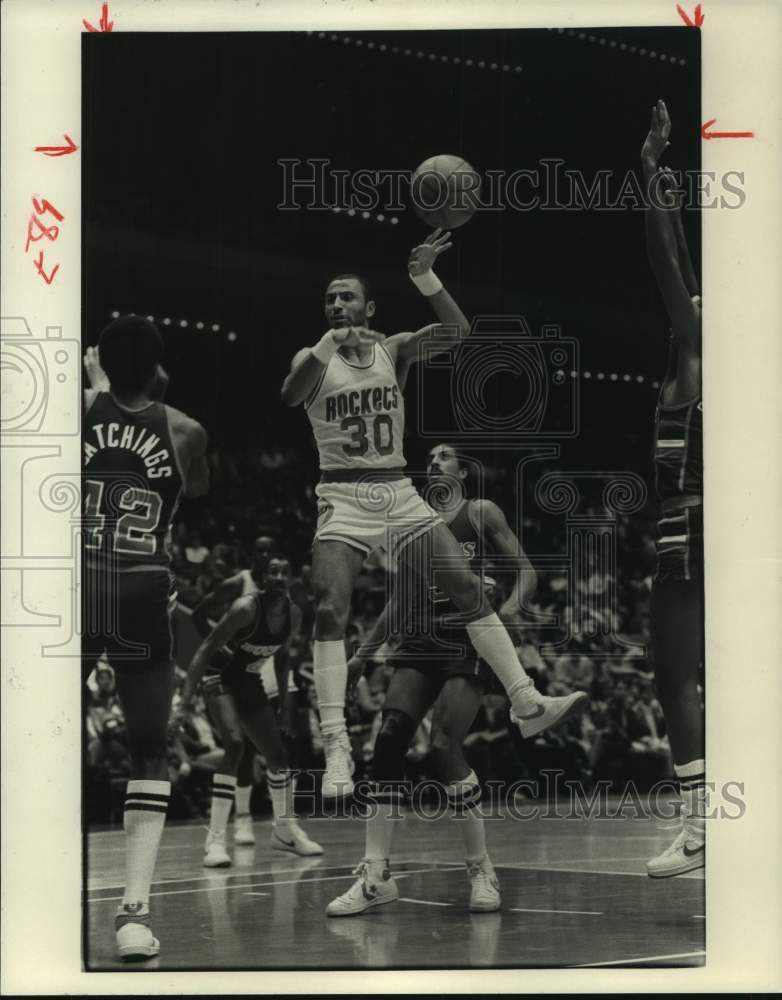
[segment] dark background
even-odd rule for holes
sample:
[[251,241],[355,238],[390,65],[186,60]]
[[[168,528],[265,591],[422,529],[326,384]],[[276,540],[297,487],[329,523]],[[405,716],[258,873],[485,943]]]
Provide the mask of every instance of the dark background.
[[[535,168],[543,157],[562,158],[566,170],[613,170],[612,193],[628,170],[636,171],[653,101],[666,98],[675,126],[667,162],[676,169],[700,168],[700,33],[683,27],[654,29],[550,31],[389,32],[331,33],[93,34],[83,35],[84,279],[84,341],[92,344],[113,310],[172,318],[164,332],[171,383],[168,400],[203,422],[217,447],[282,444],[312,455],[306,416],[279,405],[279,388],[295,349],[314,343],[324,331],[323,292],[330,277],[344,270],[361,271],[372,281],[379,309],[374,325],[388,334],[430,322],[430,310],[406,278],[406,255],[428,232],[409,208],[399,214],[398,226],[330,212],[280,212],[283,158],[327,157],[334,169],[407,169],[436,153],[458,153],[479,171]],[[581,380],[581,434],[561,452],[568,466],[648,471],[655,390],[650,382],[664,373],[668,326],[645,255],[642,211],[481,212],[455,234],[455,245],[436,268],[467,314],[521,313],[535,332],[544,321],[561,324],[564,334],[579,341],[582,370],[620,373],[619,383]],[[697,270],[700,254],[698,215],[690,212],[684,218]],[[407,450],[412,464],[421,452],[410,419]],[[621,382],[624,372],[645,377],[644,384]],[[465,59],[486,60],[487,68],[464,66]],[[511,71],[490,71],[491,61]]]

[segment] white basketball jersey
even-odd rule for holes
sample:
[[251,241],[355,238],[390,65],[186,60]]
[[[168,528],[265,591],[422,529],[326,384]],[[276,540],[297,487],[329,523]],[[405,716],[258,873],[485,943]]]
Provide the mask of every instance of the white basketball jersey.
[[319,454],[321,470],[391,468],[403,467],[404,399],[398,384],[394,362],[383,344],[374,344],[370,364],[361,366],[348,362],[338,351],[329,361],[318,384],[305,402]]

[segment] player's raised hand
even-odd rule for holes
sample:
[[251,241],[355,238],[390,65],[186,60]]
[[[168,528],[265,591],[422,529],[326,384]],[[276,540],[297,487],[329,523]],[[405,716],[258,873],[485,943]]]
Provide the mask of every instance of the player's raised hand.
[[100,364],[99,350],[96,346],[87,348],[83,357],[84,368],[90,382],[91,389],[104,392],[109,391],[110,387],[109,380]]
[[670,145],[669,138],[671,133],[672,123],[664,100],[658,100],[656,104],[651,110],[650,129],[643,146],[641,154],[642,161],[656,168],[660,158],[665,150]]
[[411,276],[419,276],[431,270],[438,256],[452,246],[450,239],[451,233],[438,228],[421,244],[412,249],[408,262],[408,271]]

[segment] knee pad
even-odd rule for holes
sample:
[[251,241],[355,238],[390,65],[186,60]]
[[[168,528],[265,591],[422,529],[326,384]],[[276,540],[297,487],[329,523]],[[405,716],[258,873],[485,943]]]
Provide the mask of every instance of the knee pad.
[[446,785],[445,789],[449,804],[457,814],[479,804],[481,800],[481,786],[475,773],[472,769],[468,775],[464,778]]
[[376,740],[374,751],[373,777],[376,782],[401,782],[404,778],[404,758],[417,728],[417,723],[406,713],[393,708],[383,710],[383,721]]

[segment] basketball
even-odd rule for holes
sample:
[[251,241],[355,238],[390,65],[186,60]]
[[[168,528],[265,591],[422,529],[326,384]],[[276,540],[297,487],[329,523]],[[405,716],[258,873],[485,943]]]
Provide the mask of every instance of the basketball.
[[439,154],[424,161],[415,169],[411,182],[411,197],[413,209],[421,220],[433,229],[440,228],[452,230],[465,224],[473,215],[477,206],[480,187],[480,177],[464,158],[448,154]]

